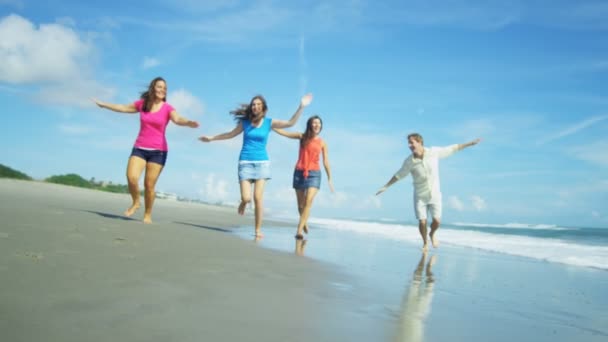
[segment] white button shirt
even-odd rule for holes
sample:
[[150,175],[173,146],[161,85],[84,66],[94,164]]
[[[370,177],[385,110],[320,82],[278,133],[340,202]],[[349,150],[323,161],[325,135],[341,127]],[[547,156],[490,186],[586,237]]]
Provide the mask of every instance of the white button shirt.
[[458,151],[458,144],[454,144],[446,147],[436,147],[424,148],[424,153],[422,159],[416,158],[412,154],[404,161],[402,166],[394,175],[395,178],[400,179],[404,178],[410,173],[412,174],[414,190],[414,201],[421,200],[427,202],[431,200],[441,200],[441,195],[439,175],[439,159],[447,157]]

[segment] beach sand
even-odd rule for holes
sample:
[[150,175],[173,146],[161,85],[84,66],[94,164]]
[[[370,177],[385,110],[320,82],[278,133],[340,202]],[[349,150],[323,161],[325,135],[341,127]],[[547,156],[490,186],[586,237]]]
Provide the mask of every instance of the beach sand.
[[[0,179],[0,332],[2,341],[90,341],[355,341],[374,340],[386,327],[371,323],[352,324],[356,305],[338,285],[348,281],[348,277],[312,259],[261,248],[252,240],[245,240],[226,233],[230,228],[252,224],[252,217],[238,217],[235,209],[160,200],[156,202],[152,226],[120,215],[129,204],[129,196],[44,183]],[[134,215],[141,219],[142,211]]]
[[294,225],[266,219],[262,241],[253,241],[252,216],[236,216],[236,209],[162,200],[156,202],[152,226],[120,215],[129,204],[129,196],[50,184],[0,179],[0,332],[4,341],[391,341],[608,341],[608,271],[549,263],[532,259],[444,245],[423,255],[418,246],[377,236],[313,227],[305,244],[293,240]]

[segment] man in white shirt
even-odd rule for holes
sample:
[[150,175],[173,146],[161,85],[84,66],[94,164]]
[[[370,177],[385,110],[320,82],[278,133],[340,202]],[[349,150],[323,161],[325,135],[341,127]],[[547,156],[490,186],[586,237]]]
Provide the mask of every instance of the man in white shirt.
[[376,195],[380,194],[386,190],[394,183],[412,173],[414,189],[414,208],[416,216],[419,222],[419,231],[423,240],[423,250],[427,250],[427,212],[430,212],[432,218],[431,229],[429,234],[433,247],[438,247],[438,241],[434,235],[439,227],[442,213],[442,202],[439,177],[439,159],[447,157],[467,147],[473,146],[480,142],[480,138],[467,143],[461,144],[457,144],[444,147],[437,147],[425,148],[423,145],[423,139],[421,135],[417,133],[413,133],[408,136],[408,145],[412,153],[403,163],[402,167],[393,176],[383,187],[379,189]]

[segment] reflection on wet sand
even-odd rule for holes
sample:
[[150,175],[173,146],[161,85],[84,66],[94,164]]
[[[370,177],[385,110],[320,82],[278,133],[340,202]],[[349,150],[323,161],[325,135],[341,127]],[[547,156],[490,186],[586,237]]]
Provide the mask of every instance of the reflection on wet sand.
[[303,256],[304,254],[305,247],[307,242],[307,240],[303,239],[296,239],[295,252],[295,254],[299,256]]
[[424,340],[424,323],[430,311],[433,293],[434,280],[432,271],[432,267],[437,261],[435,255],[431,256],[426,264],[427,253],[425,251],[421,257],[413,274],[413,277],[407,290],[404,295],[402,303],[402,311],[399,320],[397,335],[396,341],[409,341],[411,342]]

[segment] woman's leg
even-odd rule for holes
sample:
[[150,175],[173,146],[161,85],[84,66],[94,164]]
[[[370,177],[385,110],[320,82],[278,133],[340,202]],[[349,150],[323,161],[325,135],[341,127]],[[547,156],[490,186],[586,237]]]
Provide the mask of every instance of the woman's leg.
[[245,209],[247,205],[251,200],[251,182],[248,180],[244,180],[240,182],[241,202],[240,203],[237,211],[239,215],[244,215]]
[[254,181],[254,194],[255,216],[255,236],[262,236],[261,229],[263,218],[263,197],[265,184],[266,180],[264,179],[259,179]]
[[146,161],[139,157],[135,156],[131,156],[128,161],[127,169],[126,173],[128,185],[129,192],[132,198],[132,204],[124,213],[125,216],[130,217],[139,209],[140,205],[140,196],[138,183],[141,175],[146,166]]
[[297,229],[296,238],[303,238],[302,234],[304,227],[307,223],[310,212],[314,198],[316,195],[319,189],[313,187],[309,187],[306,191],[306,195],[304,207],[300,216],[300,220]]
[[151,217],[152,209],[155,198],[155,186],[157,182],[159,176],[164,166],[156,163],[151,162],[146,164],[146,170],[145,179],[144,183],[145,187],[144,197],[145,201],[145,209],[143,223],[152,223]]
[[[305,205],[306,199],[306,190],[304,189],[296,189],[295,191],[296,193],[297,203],[299,215],[301,217]],[[303,229],[305,233],[308,233],[308,230],[306,224]]]

